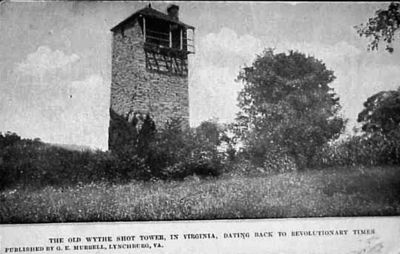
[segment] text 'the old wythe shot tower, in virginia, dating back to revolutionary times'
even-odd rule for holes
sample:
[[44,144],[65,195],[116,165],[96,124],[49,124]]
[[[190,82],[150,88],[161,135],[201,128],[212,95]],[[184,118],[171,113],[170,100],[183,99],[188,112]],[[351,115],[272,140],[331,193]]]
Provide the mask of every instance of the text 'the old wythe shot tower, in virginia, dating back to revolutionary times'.
[[112,68],[110,113],[109,146],[111,150],[126,138],[121,125],[124,120],[128,124],[141,121],[149,116],[157,126],[161,126],[171,119],[181,119],[183,125],[189,126],[188,55],[194,53],[194,27],[183,23],[179,19],[179,5],[170,5],[165,13],[158,11],[150,5],[136,12],[111,29],[112,33]]

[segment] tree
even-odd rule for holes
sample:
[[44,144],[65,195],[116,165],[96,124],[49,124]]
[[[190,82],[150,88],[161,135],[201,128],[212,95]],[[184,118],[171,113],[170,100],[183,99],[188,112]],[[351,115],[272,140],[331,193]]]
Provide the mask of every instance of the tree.
[[[150,143],[154,141],[155,136],[156,132],[156,127],[154,122],[148,113],[146,116],[141,118],[143,118],[143,122],[137,136],[137,147],[138,155],[141,156],[146,156],[150,151]],[[135,117],[133,122],[137,122],[134,124],[136,128],[136,126],[138,121],[139,120]]]
[[386,136],[395,131],[400,131],[400,88],[396,91],[384,91],[377,93],[372,96],[368,98],[364,104],[364,109],[358,116],[357,120],[363,124],[362,129],[366,132],[372,134],[377,133],[382,134]]
[[395,39],[395,36],[398,31],[400,27],[400,3],[391,2],[387,9],[381,9],[375,12],[375,16],[369,19],[367,23],[356,26],[357,32],[361,37],[364,36],[367,38],[371,38],[372,40],[368,46],[368,50],[377,50],[379,43],[383,40],[386,44],[386,50],[391,53],[394,51],[392,43]]
[[326,69],[325,64],[313,57],[297,52],[274,54],[273,50],[266,50],[262,55],[258,55],[252,66],[243,68],[239,74],[238,80],[244,82],[244,87],[239,95],[239,106],[241,110],[237,118],[237,134],[241,136],[251,157],[260,163],[271,151],[289,155],[295,159],[297,165],[301,168],[309,166],[316,151],[329,140],[338,136],[344,128],[345,121],[338,114],[340,107],[338,98],[329,85],[335,78],[332,71]]
[[221,144],[221,137],[223,134],[222,126],[219,125],[217,121],[215,119],[211,120],[203,121],[196,129],[196,131],[198,135],[202,135],[206,139],[213,144],[217,146]]
[[382,91],[369,97],[364,104],[364,108],[360,113],[357,120],[363,124],[362,128],[366,135],[363,137],[366,143],[366,147],[370,147],[369,149],[373,151],[373,157],[377,157],[377,162],[383,164],[400,164],[400,88],[396,91]]

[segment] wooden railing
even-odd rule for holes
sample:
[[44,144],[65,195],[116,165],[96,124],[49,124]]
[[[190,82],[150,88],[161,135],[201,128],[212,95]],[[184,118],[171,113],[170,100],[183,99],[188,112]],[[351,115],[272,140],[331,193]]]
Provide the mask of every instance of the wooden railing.
[[190,54],[195,52],[194,42],[194,38],[183,38],[183,35],[181,31],[180,36],[180,42],[176,43],[177,42],[172,40],[172,36],[171,32],[169,33],[165,33],[158,31],[150,30],[146,28],[144,33],[144,37],[146,44],[151,46],[163,48],[169,48],[175,50],[179,50],[186,53]]

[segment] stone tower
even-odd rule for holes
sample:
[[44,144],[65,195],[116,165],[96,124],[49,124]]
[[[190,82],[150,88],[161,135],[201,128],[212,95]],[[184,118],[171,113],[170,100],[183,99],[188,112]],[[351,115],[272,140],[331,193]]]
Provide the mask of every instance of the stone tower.
[[119,140],[125,139],[113,119],[132,121],[132,115],[149,115],[154,120],[156,127],[160,127],[172,118],[182,118],[184,126],[189,124],[188,65],[188,54],[194,53],[194,28],[179,21],[179,8],[176,4],[169,6],[166,13],[155,10],[149,6],[138,11],[111,29],[112,33],[112,76],[111,91],[109,141],[109,148],[117,147]]

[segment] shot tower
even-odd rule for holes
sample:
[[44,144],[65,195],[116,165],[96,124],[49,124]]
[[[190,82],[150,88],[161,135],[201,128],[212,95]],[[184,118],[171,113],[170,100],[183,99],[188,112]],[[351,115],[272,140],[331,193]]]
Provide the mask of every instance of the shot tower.
[[114,145],[117,137],[122,138],[117,128],[113,124],[113,116],[122,118],[132,122],[132,115],[150,115],[158,128],[171,118],[181,118],[184,124],[188,126],[189,122],[188,66],[188,55],[194,53],[194,27],[182,23],[179,19],[179,6],[170,4],[165,14],[149,6],[138,11],[112,28],[112,75],[111,92],[109,142],[110,149]]

